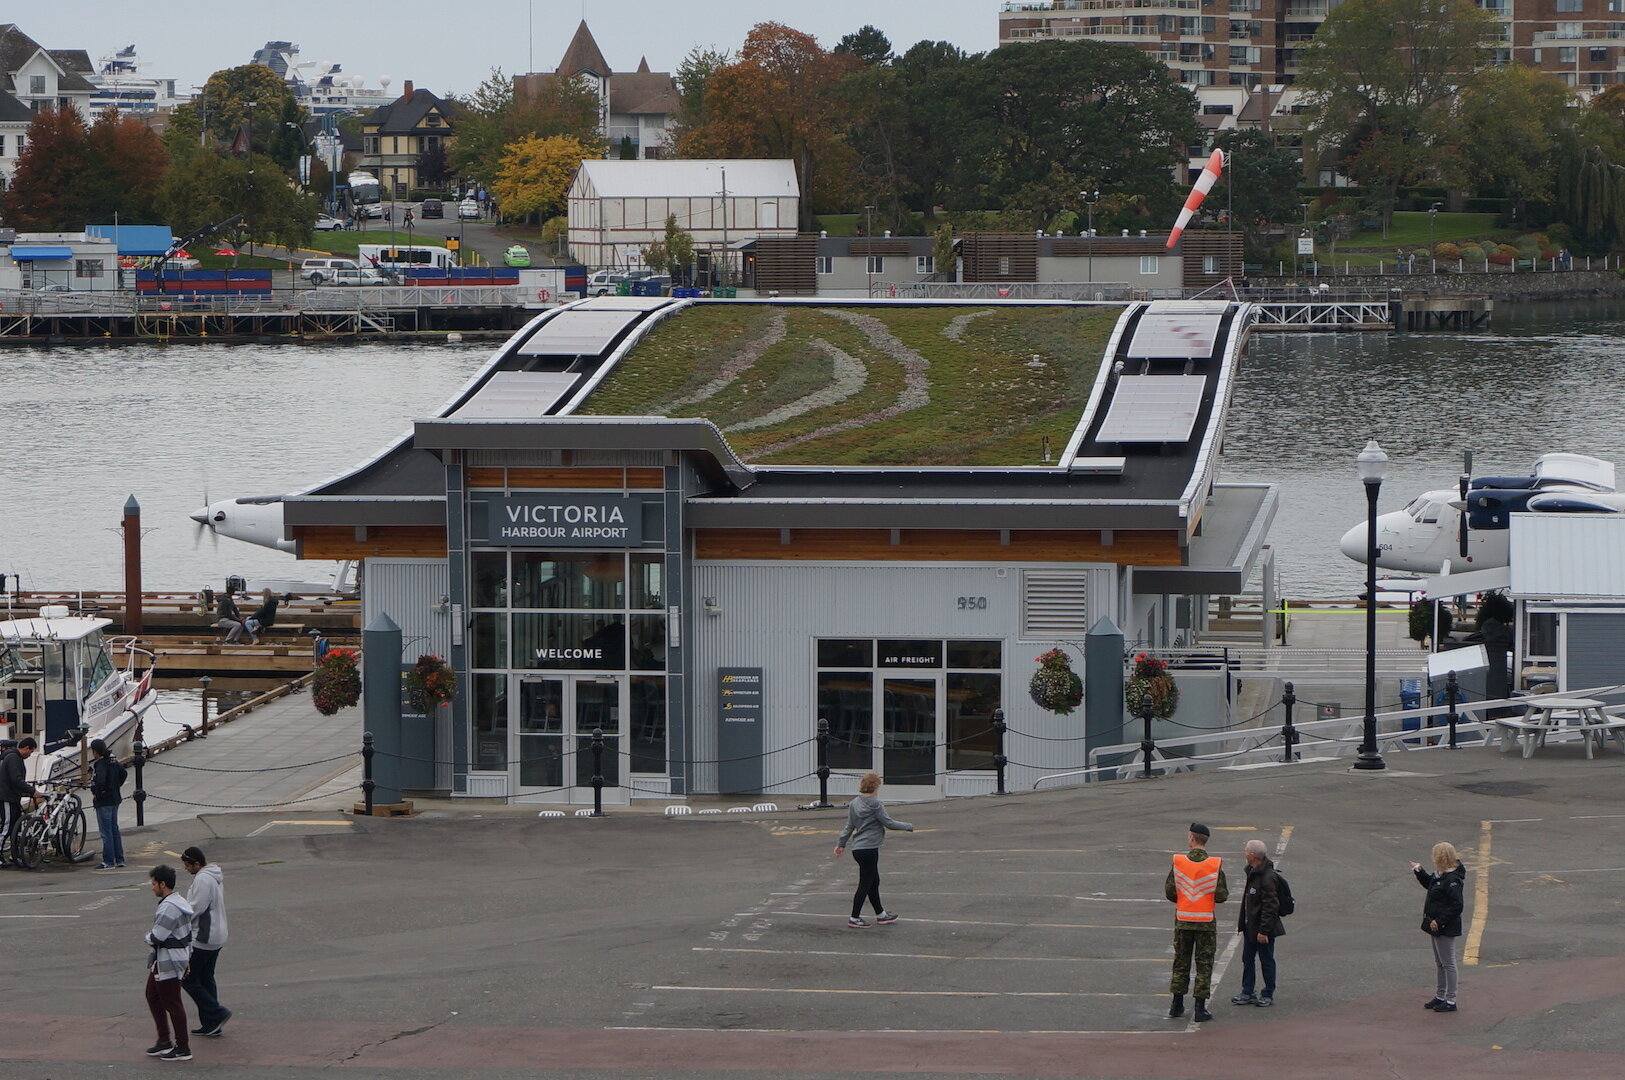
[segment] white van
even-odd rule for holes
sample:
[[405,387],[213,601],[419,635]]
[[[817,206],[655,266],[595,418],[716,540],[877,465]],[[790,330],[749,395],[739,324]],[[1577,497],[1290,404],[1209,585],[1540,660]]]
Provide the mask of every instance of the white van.
[[314,285],[318,285],[325,281],[335,280],[336,271],[347,270],[353,271],[362,269],[355,260],[346,258],[307,258],[301,263],[300,276]]

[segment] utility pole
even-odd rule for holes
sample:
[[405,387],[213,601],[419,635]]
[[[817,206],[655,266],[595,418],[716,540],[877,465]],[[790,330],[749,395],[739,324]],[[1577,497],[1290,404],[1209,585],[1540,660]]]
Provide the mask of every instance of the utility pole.
[[726,182],[726,169],[724,165],[721,169],[722,222],[723,242],[723,271],[721,284],[725,286],[730,283],[729,264],[728,201],[728,192]]
[[257,102],[249,101],[244,103],[248,113],[247,124],[248,141],[247,146],[247,179],[249,211],[248,232],[248,243],[250,264],[252,268],[254,254],[253,230],[258,216],[254,206],[253,123],[253,115]]

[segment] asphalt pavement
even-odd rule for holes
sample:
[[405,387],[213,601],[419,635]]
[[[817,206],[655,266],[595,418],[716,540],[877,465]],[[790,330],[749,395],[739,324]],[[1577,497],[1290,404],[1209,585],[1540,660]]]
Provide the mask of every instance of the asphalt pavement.
[[[1620,842],[1625,755],[1584,760],[1578,745],[1552,745],[1530,760],[1483,749],[1399,754],[1385,773],[1352,774],[1345,763],[1215,772],[1044,793],[892,807],[918,831],[890,836],[882,858],[884,897],[902,921],[859,931],[843,926],[854,878],[852,860],[831,854],[841,811],[670,817],[624,811],[602,819],[534,817],[534,808],[465,806],[404,819],[357,819],[328,810],[234,813],[168,822],[130,836],[127,873],[56,867],[39,874],[0,873],[0,951],[12,976],[0,1077],[89,1077],[188,1067],[227,1077],[292,1077],[324,1068],[377,1077],[857,1077],[862,1075],[1281,1078],[1619,1076],[1617,1018],[1625,1001]],[[1230,1006],[1240,973],[1233,901],[1222,908],[1213,1023],[1166,1019],[1172,910],[1161,881],[1192,819],[1209,824],[1237,895],[1243,842],[1256,836],[1278,852],[1299,904],[1277,949],[1282,971],[1274,1009]],[[153,903],[142,868],[195,842],[224,867],[232,935],[218,966],[223,1001],[236,1013],[221,1039],[196,1039],[191,1066],[149,1065],[140,1052],[153,1035],[141,993],[141,944]],[[1424,894],[1407,869],[1441,839],[1456,843],[1470,872],[1459,1013],[1427,1013],[1434,968],[1419,916]]]

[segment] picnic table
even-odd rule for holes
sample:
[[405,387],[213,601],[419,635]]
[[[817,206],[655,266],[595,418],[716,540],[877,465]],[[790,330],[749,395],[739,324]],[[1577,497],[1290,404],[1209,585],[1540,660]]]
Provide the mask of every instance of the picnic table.
[[1595,749],[1601,749],[1610,737],[1616,739],[1625,753],[1625,720],[1605,713],[1606,702],[1598,699],[1551,694],[1533,696],[1526,700],[1522,717],[1497,719],[1495,723],[1499,736],[1498,749],[1505,754],[1515,743],[1521,746],[1523,758],[1530,758],[1537,748],[1544,746],[1547,736],[1553,732],[1578,731],[1583,742],[1586,759],[1592,759]]

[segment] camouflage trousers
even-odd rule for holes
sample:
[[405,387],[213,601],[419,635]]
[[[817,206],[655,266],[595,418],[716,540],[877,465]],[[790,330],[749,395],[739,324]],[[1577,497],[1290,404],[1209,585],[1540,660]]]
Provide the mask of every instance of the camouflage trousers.
[[[1174,932],[1174,957],[1170,987],[1171,993],[1181,995],[1191,992],[1193,997],[1206,1000],[1211,997],[1211,980],[1216,951],[1217,934],[1215,926],[1209,924],[1197,927],[1177,927]],[[1191,980],[1193,961],[1195,970],[1194,991],[1189,990]]]

